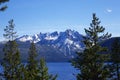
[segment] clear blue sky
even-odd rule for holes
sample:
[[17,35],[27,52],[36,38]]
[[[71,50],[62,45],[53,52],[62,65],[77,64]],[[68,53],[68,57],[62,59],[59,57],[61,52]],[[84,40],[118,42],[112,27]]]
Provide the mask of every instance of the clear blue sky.
[[48,32],[59,31],[63,31],[67,29],[77,30],[78,31],[82,34],[86,34],[84,32],[84,28],[88,28],[92,18],[92,13],[96,13],[97,17],[101,20],[101,25],[102,25],[106,28],[106,32],[112,33],[113,36],[120,36],[120,0],[10,0],[10,2],[6,3],[8,5],[8,9],[4,12],[0,12],[0,39],[3,39],[3,36],[2,36],[4,32],[3,30],[8,23],[8,22],[10,19],[14,19],[15,27],[16,30],[19,36],[26,34],[31,35],[41,32]]

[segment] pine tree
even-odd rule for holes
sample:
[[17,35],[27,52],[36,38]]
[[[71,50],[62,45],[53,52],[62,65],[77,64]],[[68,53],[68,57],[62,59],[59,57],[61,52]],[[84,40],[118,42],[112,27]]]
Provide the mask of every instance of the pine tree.
[[38,68],[38,63],[36,59],[37,55],[36,47],[34,43],[32,42],[29,49],[29,54],[27,68],[27,72],[26,76],[27,78],[25,79],[30,80],[35,80],[38,74],[38,70],[37,66]]
[[10,41],[14,41],[17,36],[16,33],[18,33],[14,31],[15,24],[12,22],[14,22],[12,18],[9,22],[8,20],[9,25],[5,27],[7,28],[4,29],[5,33],[5,34],[2,35],[6,38],[6,39]]
[[29,49],[29,53],[28,62],[26,68],[25,75],[25,79],[23,80],[56,80],[56,75],[54,78],[53,76],[48,74],[48,69],[46,65],[45,60],[43,59],[40,60],[40,64],[39,65],[37,59],[36,61],[37,55],[37,53],[35,44],[32,42]]
[[120,42],[119,38],[115,38],[115,39],[112,44],[111,53],[111,57],[112,65],[111,63],[112,68],[112,72],[113,76],[115,76],[117,77],[113,77],[116,79],[114,80],[120,80],[120,70],[119,72],[120,68]]
[[73,66],[81,71],[80,72],[80,73],[77,74],[77,80],[106,80],[106,77],[107,79],[109,72],[107,67],[106,69],[106,65],[105,67],[104,63],[107,57],[106,55],[100,53],[106,51],[106,48],[100,46],[99,44],[100,40],[103,40],[110,37],[112,35],[107,34],[109,33],[104,34],[100,34],[104,32],[105,28],[102,26],[100,26],[100,23],[99,18],[96,17],[96,14],[93,14],[93,18],[92,23],[91,23],[89,28],[87,29],[85,29],[86,37],[84,37],[84,42],[83,40],[85,47],[85,48],[83,52],[78,52],[77,55],[78,55],[72,62]]
[[57,75],[54,76],[49,74],[48,71],[48,67],[47,69],[46,63],[44,59],[45,58],[41,58],[40,60],[39,69],[39,75],[37,79],[38,80],[56,80],[57,76]]
[[[0,9],[0,11],[4,11],[7,7],[6,4],[5,6],[1,6]],[[0,0],[0,5],[4,3],[10,1],[8,0]]]
[[20,54],[18,48],[18,46],[15,40],[15,39],[17,36],[16,37],[16,32],[14,30],[14,25],[13,20],[10,20],[8,23],[10,24],[7,26],[6,27],[4,30],[5,32],[6,33],[2,35],[8,40],[5,45],[3,49],[4,55],[4,56],[3,60],[2,65],[4,69],[4,75],[5,79],[10,80],[18,80],[20,75],[17,75],[20,73],[18,71],[20,63],[21,63],[20,60]]

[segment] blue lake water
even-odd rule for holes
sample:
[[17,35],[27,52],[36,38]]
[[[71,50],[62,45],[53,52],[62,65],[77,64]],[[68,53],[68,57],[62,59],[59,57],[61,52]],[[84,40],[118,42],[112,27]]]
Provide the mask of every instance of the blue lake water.
[[[75,76],[78,72],[72,65],[71,67],[71,63],[47,63],[47,65],[49,69],[49,73],[54,75],[57,74],[58,75],[57,80],[76,80]],[[4,71],[3,70],[1,66],[0,68],[0,72]]]
[[75,75],[76,75],[78,71],[72,66],[71,65],[70,63],[49,63],[47,64],[49,69],[49,73],[56,74],[58,75],[57,80],[76,80]]

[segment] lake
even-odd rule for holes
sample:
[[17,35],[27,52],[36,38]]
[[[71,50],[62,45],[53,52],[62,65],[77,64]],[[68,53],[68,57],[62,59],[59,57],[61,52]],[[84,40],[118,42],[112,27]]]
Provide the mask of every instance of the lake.
[[[47,65],[49,69],[49,73],[54,75],[57,74],[58,75],[57,80],[76,80],[75,75],[76,75],[78,71],[72,66],[71,67],[71,63],[47,63]],[[0,72],[4,71],[3,70],[0,66]]]
[[76,75],[78,71],[72,66],[71,67],[71,63],[47,63],[49,69],[49,73],[55,74],[59,75],[58,76],[57,80],[76,80],[75,75],[75,73]]

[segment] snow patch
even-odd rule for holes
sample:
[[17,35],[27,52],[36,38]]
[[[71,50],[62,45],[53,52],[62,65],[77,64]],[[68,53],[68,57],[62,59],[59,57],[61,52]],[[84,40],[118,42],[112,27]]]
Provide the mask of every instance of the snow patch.
[[73,41],[67,38],[65,41],[65,44],[73,44]]
[[56,37],[48,36],[44,38],[47,40],[54,40],[58,39],[57,35]]
[[23,42],[30,41],[34,39],[30,36],[26,36],[19,39],[22,43]]
[[34,35],[36,39],[39,38],[37,34]]

